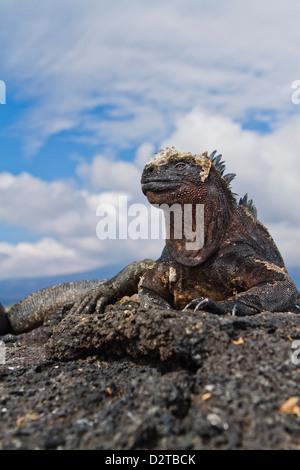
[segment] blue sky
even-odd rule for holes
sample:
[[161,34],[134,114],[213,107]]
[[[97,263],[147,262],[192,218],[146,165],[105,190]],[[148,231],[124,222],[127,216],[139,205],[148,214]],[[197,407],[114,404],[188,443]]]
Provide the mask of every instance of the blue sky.
[[173,145],[182,151],[200,152],[217,149],[223,154],[229,172],[237,173],[232,189],[242,196],[247,192],[257,205],[259,219],[267,226],[278,245],[289,269],[300,270],[300,252],[298,244],[300,232],[299,200],[300,150],[300,106],[292,103],[292,83],[300,77],[299,45],[300,35],[298,24],[300,5],[296,0],[279,1],[193,0],[109,1],[47,0],[42,3],[36,0],[2,0],[0,6],[0,34],[1,54],[0,77],[6,84],[6,104],[0,107],[0,280],[81,272],[112,264],[124,265],[136,259],[159,256],[163,244],[156,241],[111,240],[104,242],[96,238],[96,207],[101,202],[116,202],[119,194],[127,194],[131,201],[144,201],[139,184],[139,176],[144,163],[160,148]]

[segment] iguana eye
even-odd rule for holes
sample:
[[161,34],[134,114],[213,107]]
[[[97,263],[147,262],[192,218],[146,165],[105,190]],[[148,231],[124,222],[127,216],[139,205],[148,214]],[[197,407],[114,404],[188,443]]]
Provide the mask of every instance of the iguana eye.
[[187,165],[184,163],[179,163],[175,165],[175,168],[179,170],[184,170],[182,169],[186,168]]
[[147,168],[148,173],[152,173],[155,169],[154,165],[150,166]]

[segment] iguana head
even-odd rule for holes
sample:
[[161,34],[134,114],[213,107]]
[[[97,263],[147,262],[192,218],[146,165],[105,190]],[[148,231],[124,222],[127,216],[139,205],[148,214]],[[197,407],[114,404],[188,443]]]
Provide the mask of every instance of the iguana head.
[[209,156],[206,152],[196,155],[181,152],[173,148],[167,148],[158,152],[145,166],[141,179],[142,189],[151,204],[157,204],[163,203],[172,204],[176,202],[183,203],[201,202],[206,203],[208,196],[213,197],[213,192],[218,188],[219,195],[223,185],[226,192],[228,185],[235,175],[231,174],[223,176],[225,166],[221,159],[221,155],[215,156],[216,151]]
[[[172,254],[181,264],[196,265],[202,262],[213,252],[218,248],[220,238],[224,232],[225,226],[236,203],[235,199],[230,189],[229,184],[235,174],[223,175],[225,166],[221,159],[221,155],[216,156],[216,151],[208,156],[207,152],[197,155],[180,152],[173,147],[158,152],[145,166],[141,177],[142,190],[151,204],[172,206],[173,204],[188,205],[204,204],[204,246],[199,250],[187,252],[184,238],[180,240],[171,236],[166,242],[168,247]],[[193,221],[193,228],[195,228],[197,221],[194,216]]]

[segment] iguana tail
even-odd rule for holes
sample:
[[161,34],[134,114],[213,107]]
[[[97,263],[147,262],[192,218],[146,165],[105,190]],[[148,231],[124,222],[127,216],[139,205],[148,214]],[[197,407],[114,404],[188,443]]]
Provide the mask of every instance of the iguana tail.
[[33,329],[39,326],[43,323],[45,317],[59,308],[63,306],[67,308],[72,306],[76,300],[83,296],[92,289],[106,282],[106,279],[102,280],[82,281],[61,284],[38,291],[15,304],[7,313],[0,302],[0,335],[4,335],[8,333],[19,334]]

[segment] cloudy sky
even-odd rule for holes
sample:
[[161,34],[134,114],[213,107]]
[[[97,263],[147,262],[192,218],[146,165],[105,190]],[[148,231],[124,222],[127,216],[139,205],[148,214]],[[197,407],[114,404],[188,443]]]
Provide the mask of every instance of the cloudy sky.
[[226,160],[228,172],[238,173],[232,189],[242,196],[247,192],[257,206],[259,219],[267,226],[278,245],[288,268],[293,271],[300,269],[300,207],[300,105],[295,98],[298,90],[291,87],[300,77],[300,3],[295,0],[274,1],[240,0],[126,0],[44,0],[0,0],[0,40],[1,48],[0,79],[6,83],[6,104],[0,104],[0,280],[82,272],[112,264],[124,265],[136,259],[159,256],[163,242],[158,240],[99,240],[96,235],[97,222],[96,209],[100,203],[117,204],[120,195],[129,197],[130,202],[146,202],[140,190],[140,174],[145,162],[160,148],[173,145],[182,151],[200,152],[218,150]]

